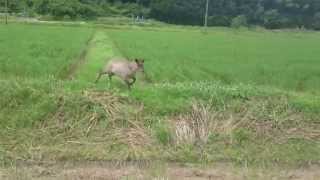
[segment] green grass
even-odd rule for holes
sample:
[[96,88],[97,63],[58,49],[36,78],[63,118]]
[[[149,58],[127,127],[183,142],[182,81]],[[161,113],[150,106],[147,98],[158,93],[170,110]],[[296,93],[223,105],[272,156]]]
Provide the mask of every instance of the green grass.
[[87,42],[92,34],[92,29],[83,27],[73,27],[51,26],[32,25],[14,24],[9,24],[8,26],[1,24],[0,27],[0,47],[1,51],[0,56],[0,77],[10,78],[11,77],[19,77],[23,78],[28,77],[44,77],[46,78],[50,76],[59,77],[63,77],[67,72],[70,65],[77,59],[80,54],[81,50],[85,48]]
[[111,42],[111,40],[107,35],[106,33],[102,31],[98,31],[90,43],[89,46],[91,46],[92,48],[89,47],[89,50],[87,54],[85,63],[79,68],[76,75],[75,74],[75,79],[84,82],[94,82],[99,69],[101,69],[105,64],[108,60],[110,58],[114,56],[120,56],[120,54],[118,51]]
[[[178,28],[155,29],[138,28],[134,30],[97,28],[93,30],[86,27],[74,27],[55,25],[30,25],[14,24],[0,29],[0,41],[4,51],[0,56],[2,65],[0,69],[0,160],[4,165],[15,160],[54,161],[77,160],[138,160],[153,159],[178,162],[205,163],[228,161],[241,165],[271,166],[277,164],[301,165],[320,161],[319,121],[320,97],[317,91],[320,87],[318,54],[319,32],[285,32],[234,30],[219,28],[210,29],[207,34],[203,34],[199,29],[191,28],[182,29]],[[132,91],[128,90],[116,77],[111,85],[103,77],[98,84],[94,84],[97,73],[106,61],[113,56],[141,57],[146,59],[147,79],[140,75]],[[193,124],[187,132],[185,142],[178,144],[177,123],[183,120]],[[61,79],[61,72],[66,73],[77,60],[82,60],[76,67],[72,80]],[[205,132],[203,140],[190,132]],[[29,54],[37,51],[35,59]],[[15,35],[24,31],[27,36]],[[37,49],[31,44],[37,44]],[[206,132],[205,127],[211,128]],[[80,53],[84,56],[79,59]],[[58,51],[51,49],[64,49]]]
[[199,31],[183,31],[177,32],[130,30],[120,30],[108,31],[115,43],[121,51],[123,55],[130,57],[140,57],[146,59],[146,69],[154,82],[183,82],[187,81],[220,80],[227,84],[242,83],[277,87],[288,90],[301,91],[317,92],[320,87],[319,74],[320,70],[319,61],[320,51],[316,50],[320,43],[320,33],[310,33],[258,31],[219,29],[211,29],[206,35]]

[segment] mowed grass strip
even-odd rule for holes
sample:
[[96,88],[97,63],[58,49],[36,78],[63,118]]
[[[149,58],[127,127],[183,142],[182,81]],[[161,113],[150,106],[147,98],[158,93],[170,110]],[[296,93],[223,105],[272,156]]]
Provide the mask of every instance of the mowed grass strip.
[[112,41],[105,31],[100,29],[101,30],[97,30],[93,38],[89,44],[88,52],[84,64],[79,67],[75,76],[75,79],[84,82],[94,82],[100,69],[104,66],[111,57],[117,56],[121,56],[119,51],[118,50],[114,45]]
[[320,87],[320,52],[318,48],[320,44],[320,33],[314,32],[292,32],[236,30],[219,28],[215,29],[211,29],[205,34],[199,31],[186,31],[176,32],[154,31],[132,30],[110,30],[109,34],[121,51],[123,55],[131,57],[139,57],[147,59],[145,65],[151,79],[155,82],[172,82],[214,80],[218,80],[228,84],[239,83],[239,82],[257,85],[271,86],[287,90],[316,92]]
[[0,78],[21,77],[49,77],[47,76],[61,77],[65,75],[68,71],[69,66],[77,59],[92,34],[92,29],[84,27],[70,27],[64,26],[42,25],[12,24],[6,25],[0,25]]

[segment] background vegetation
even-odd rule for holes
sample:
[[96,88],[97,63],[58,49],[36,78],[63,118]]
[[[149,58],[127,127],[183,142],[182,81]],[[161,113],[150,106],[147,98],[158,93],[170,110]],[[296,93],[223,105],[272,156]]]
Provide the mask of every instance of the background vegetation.
[[[22,16],[34,16],[37,14],[44,16],[49,16],[55,19],[93,19],[97,17],[112,16],[125,16],[129,17],[142,16],[146,18],[152,18],[169,23],[175,24],[194,25],[202,25],[204,21],[205,0],[20,0],[9,0],[9,11],[12,13],[18,13]],[[245,1],[239,0],[211,0],[209,10],[209,26],[230,26],[237,24],[242,26],[257,25],[272,29],[281,28],[297,28],[320,29],[320,2],[316,0],[249,0]],[[4,1],[0,1],[0,5],[3,12]]]

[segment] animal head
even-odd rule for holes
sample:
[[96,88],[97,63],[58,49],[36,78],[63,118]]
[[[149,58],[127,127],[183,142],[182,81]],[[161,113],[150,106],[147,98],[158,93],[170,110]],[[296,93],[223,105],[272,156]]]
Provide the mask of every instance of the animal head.
[[144,71],[144,59],[135,59],[135,63],[137,64],[139,70],[140,69],[143,73]]

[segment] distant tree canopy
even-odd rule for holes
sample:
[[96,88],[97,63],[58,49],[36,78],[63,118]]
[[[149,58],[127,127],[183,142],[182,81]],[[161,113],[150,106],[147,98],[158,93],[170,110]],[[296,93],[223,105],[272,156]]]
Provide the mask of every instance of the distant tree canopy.
[[[205,6],[206,0],[9,0],[9,12],[24,12],[30,14],[50,15],[56,18],[63,18],[67,17],[71,19],[83,18],[84,19],[89,19],[101,16],[119,15],[124,16],[141,15],[170,23],[189,25],[202,25],[204,21]],[[259,25],[268,28],[289,28],[302,27],[320,30],[320,0],[210,0],[208,24],[212,26],[226,26]],[[4,0],[2,0],[0,6],[4,7]]]

